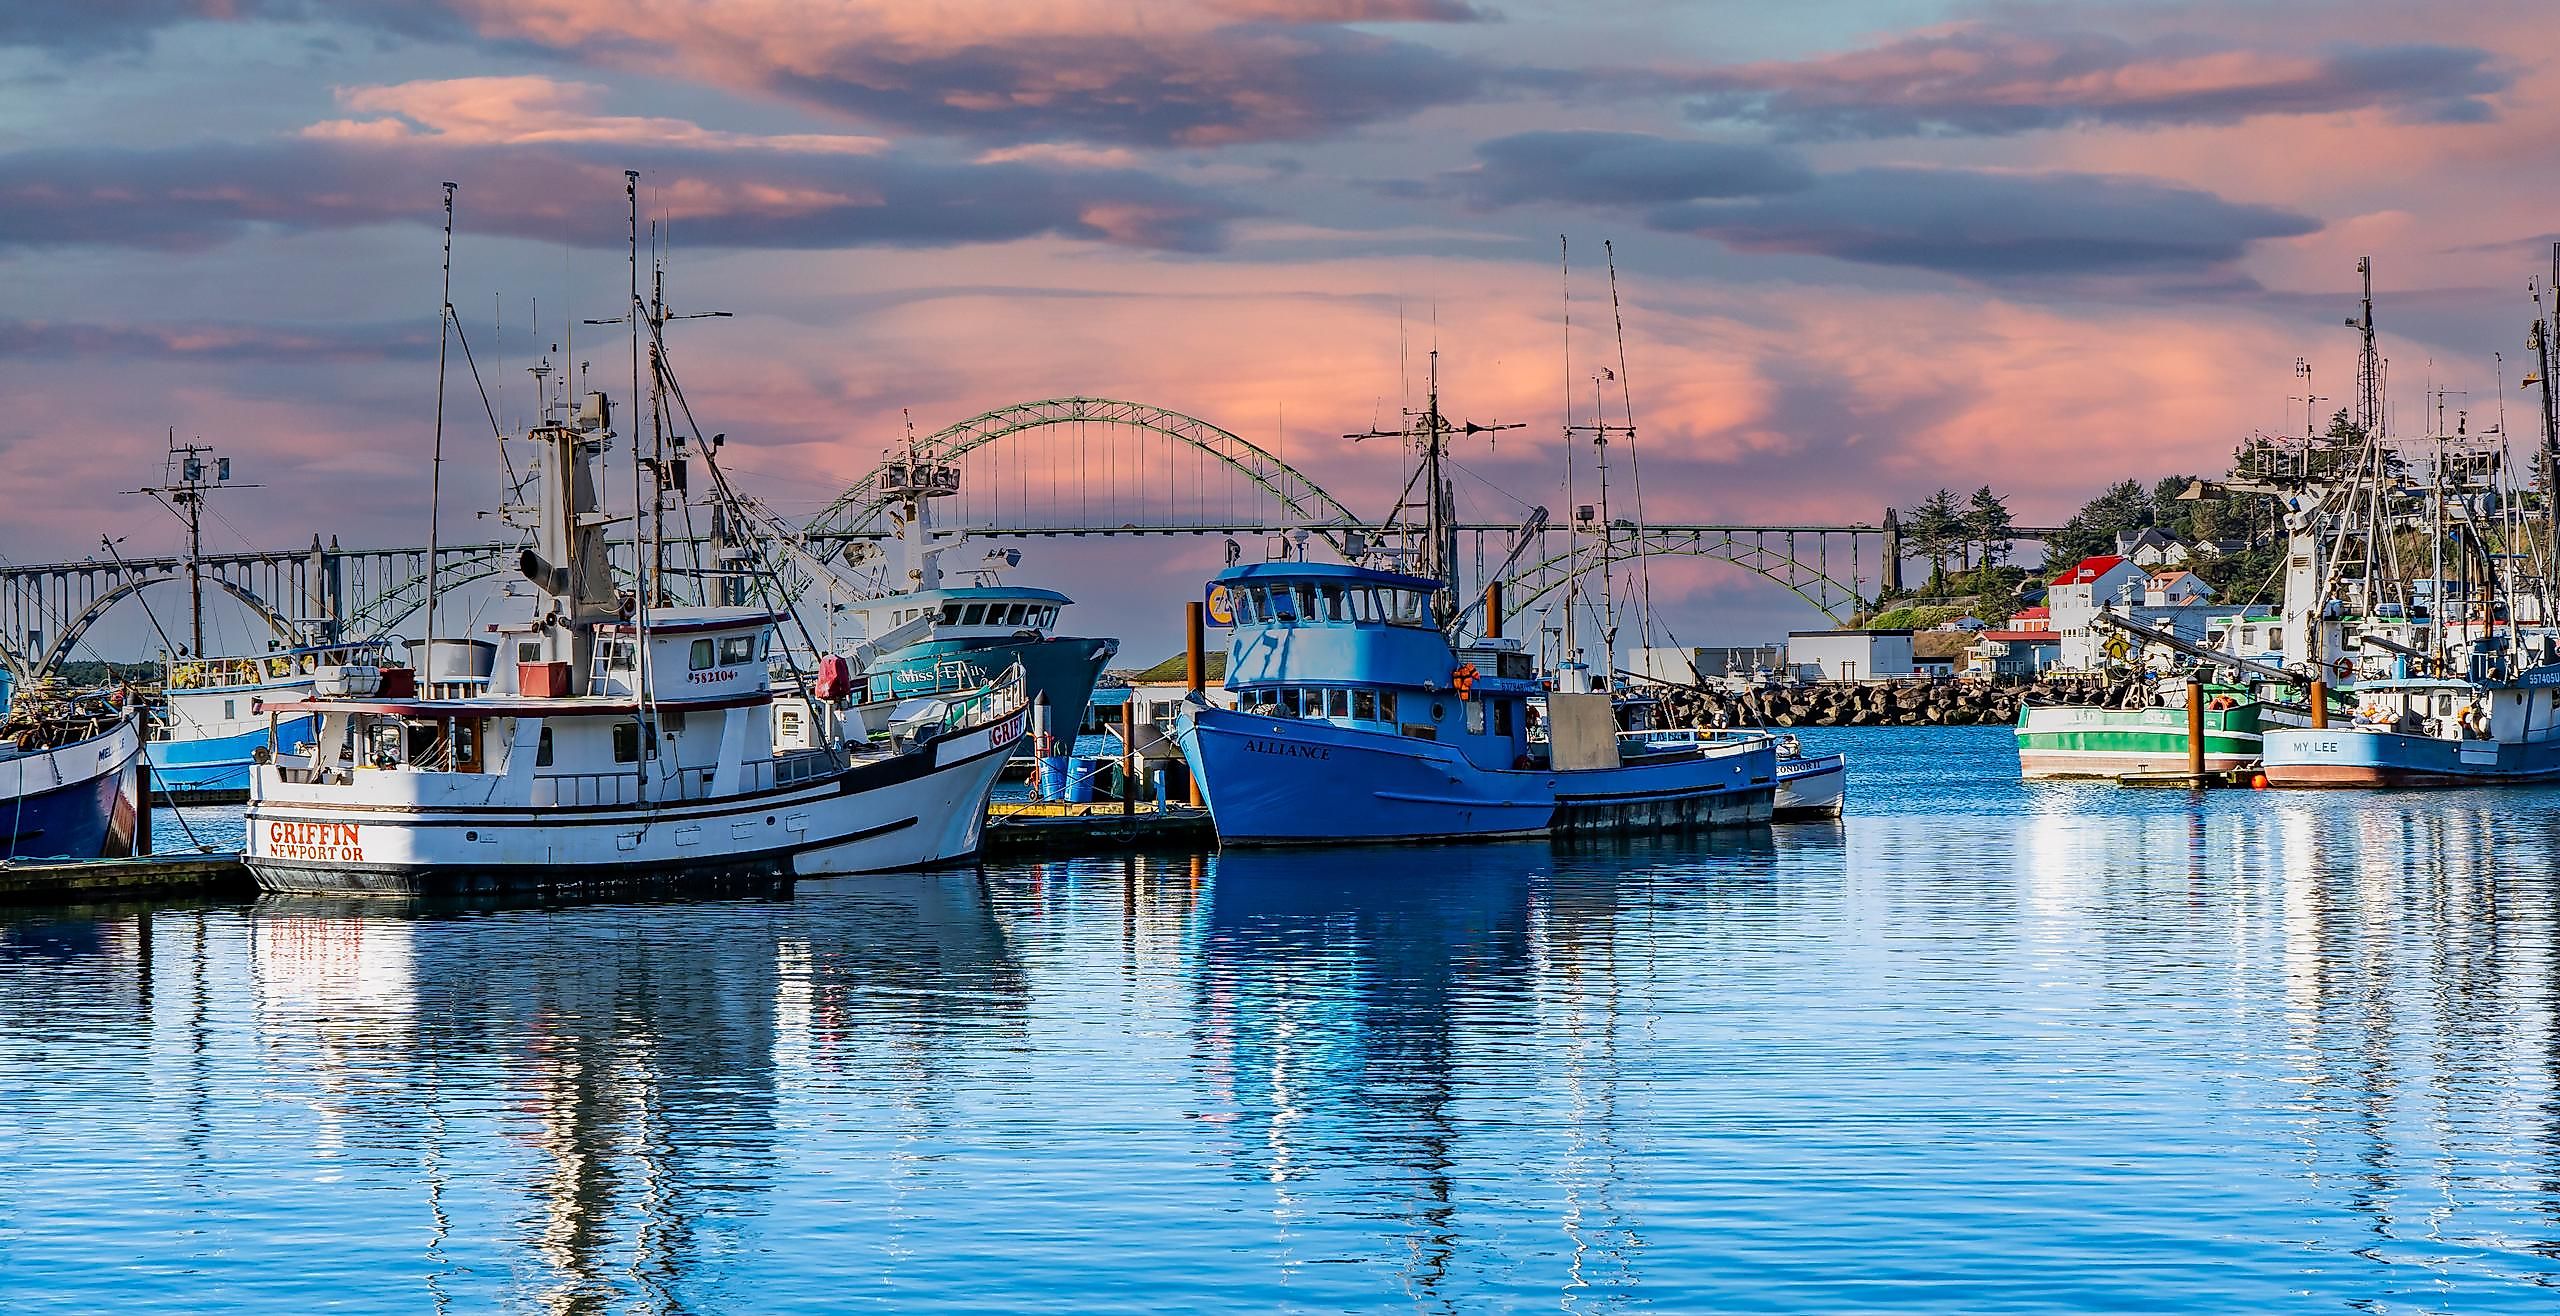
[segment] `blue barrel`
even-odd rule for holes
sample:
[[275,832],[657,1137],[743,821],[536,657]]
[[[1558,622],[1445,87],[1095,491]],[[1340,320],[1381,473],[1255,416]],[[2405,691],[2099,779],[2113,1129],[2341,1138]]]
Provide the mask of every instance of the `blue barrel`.
[[1088,757],[1072,760],[1073,770],[1067,785],[1065,799],[1073,804],[1091,802],[1095,795],[1095,782],[1110,762],[1108,758]]
[[1042,756],[1037,759],[1037,769],[1034,784],[1034,799],[1043,802],[1057,802],[1067,798],[1070,760],[1067,756]]

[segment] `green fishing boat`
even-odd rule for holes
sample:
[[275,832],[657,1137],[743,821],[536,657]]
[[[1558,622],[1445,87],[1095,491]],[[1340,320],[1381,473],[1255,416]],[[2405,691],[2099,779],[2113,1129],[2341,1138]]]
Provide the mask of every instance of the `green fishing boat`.
[[[2071,706],[2021,708],[2015,732],[2023,778],[2112,778],[2135,773],[2185,771],[2189,768],[2188,711],[2183,705],[2184,687],[2179,685],[2162,706],[2130,709]],[[2269,729],[2308,727],[2310,720],[2308,705],[2255,697],[2244,687],[2211,684],[2204,688],[2205,771],[2232,771],[2255,764],[2260,757],[2262,734]]]

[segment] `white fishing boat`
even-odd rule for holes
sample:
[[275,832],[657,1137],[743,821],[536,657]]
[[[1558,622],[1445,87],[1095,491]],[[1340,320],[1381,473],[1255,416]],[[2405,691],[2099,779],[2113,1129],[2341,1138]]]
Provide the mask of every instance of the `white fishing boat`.
[[535,588],[529,617],[492,628],[504,655],[483,695],[420,698],[406,669],[324,684],[325,694],[264,708],[272,718],[313,717],[317,726],[307,752],[277,745],[252,777],[246,860],[262,887],[273,891],[418,894],[766,878],[921,867],[974,855],[995,776],[1027,726],[1018,677],[887,705],[854,705],[842,669],[804,690],[778,691],[773,683],[775,614],[761,607],[641,608],[615,588],[607,568],[593,466],[611,435],[606,397],[590,393],[574,420],[542,424],[526,438],[538,451],[540,526],[520,566]]
[[[687,446],[669,422],[686,405],[666,363],[664,303],[639,298],[636,175],[631,174],[633,411],[638,414],[640,337],[646,327],[652,372],[649,447],[631,437],[632,513],[616,518],[602,505],[599,463],[616,438],[606,394],[588,391],[573,409],[551,391],[549,361],[535,368],[541,421],[522,437],[502,438],[508,471],[525,470],[501,516],[528,533],[519,561],[527,607],[517,621],[488,624],[486,638],[438,637],[435,575],[425,583],[425,694],[415,669],[354,666],[319,669],[312,697],[261,705],[274,727],[299,716],[314,722],[307,747],[272,736],[251,776],[244,861],[267,891],[404,895],[710,884],[928,866],[974,856],[997,774],[1028,728],[1020,671],[891,702],[857,702],[861,660],[812,654],[814,673],[776,648],[780,583],[724,570],[671,573],[665,528],[685,511]],[[631,587],[620,588],[609,564],[605,528],[620,520],[636,535]],[[738,512],[714,454],[696,431],[695,447],[722,495],[711,510],[723,522]],[[671,577],[717,593],[692,607],[674,600]],[[437,523],[431,511],[428,558],[434,561]]]

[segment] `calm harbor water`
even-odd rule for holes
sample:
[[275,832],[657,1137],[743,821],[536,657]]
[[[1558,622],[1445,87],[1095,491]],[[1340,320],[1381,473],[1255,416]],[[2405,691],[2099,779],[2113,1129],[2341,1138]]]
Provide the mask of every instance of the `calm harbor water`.
[[2005,729],[1808,733],[1857,755],[1851,818],[1723,842],[1570,849],[1535,845],[1095,860],[804,884],[790,899],[465,910],[303,900],[77,911],[0,910],[0,1311],[906,1311],[2552,1311],[2560,1274],[2559,797],[2537,793],[2212,796],[2018,784]]

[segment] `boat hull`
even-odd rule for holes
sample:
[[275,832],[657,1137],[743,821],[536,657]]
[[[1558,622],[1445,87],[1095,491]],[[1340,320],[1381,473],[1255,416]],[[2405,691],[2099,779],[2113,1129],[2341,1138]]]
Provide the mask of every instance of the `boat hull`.
[[1844,755],[1833,754],[1811,758],[1783,759],[1778,762],[1776,790],[1773,803],[1773,817],[1780,820],[1831,818],[1841,817],[1845,799],[1846,771]]
[[[2029,779],[2117,777],[2135,773],[2187,771],[2190,764],[2185,708],[2113,709],[2063,706],[2022,708],[2015,732],[2022,776]],[[2308,722],[2308,710],[2246,701],[2230,709],[2206,710],[2204,769],[2209,772],[2231,771],[2253,764],[2262,755],[2265,732],[2276,727],[2302,725]]]
[[141,803],[134,769],[142,744],[137,723],[130,716],[108,732],[54,748],[0,760],[0,858],[117,858],[131,853]]
[[2456,740],[2355,728],[2271,732],[2262,767],[2270,786],[2298,788],[2449,787],[2560,781],[2560,741],[2509,743],[2485,740]]
[[877,661],[867,678],[867,699],[881,702],[948,691],[953,681],[941,673],[942,664],[959,660],[974,670],[962,682],[973,685],[996,679],[1018,662],[1023,670],[1024,696],[1035,705],[1046,700],[1052,734],[1071,737],[1084,718],[1094,685],[1117,648],[1117,641],[1074,637],[1049,637],[1009,641],[966,640],[927,641],[903,647]]
[[259,768],[248,817],[246,863],[262,889],[276,893],[434,896],[537,892],[571,893],[673,887],[695,890],[754,889],[799,877],[922,868],[972,859],[980,844],[988,795],[999,771],[1027,729],[1027,714],[1019,710],[995,724],[945,736],[925,752],[855,766],[842,773],[757,794],[659,805],[373,811],[299,803],[279,796],[273,768]]
[[1513,838],[1551,835],[1699,830],[1766,823],[1775,802],[1775,751],[1772,743],[1742,744],[1708,754],[1588,771],[1485,769],[1438,742],[1299,719],[1277,718],[1191,705],[1178,732],[1181,749],[1211,811],[1222,845],[1272,845]]
[[[255,751],[269,743],[269,731],[263,727],[226,736],[150,741],[145,748],[156,786],[174,795],[246,794]],[[315,719],[302,716],[279,720],[275,735],[276,742],[288,747],[310,740]]]

